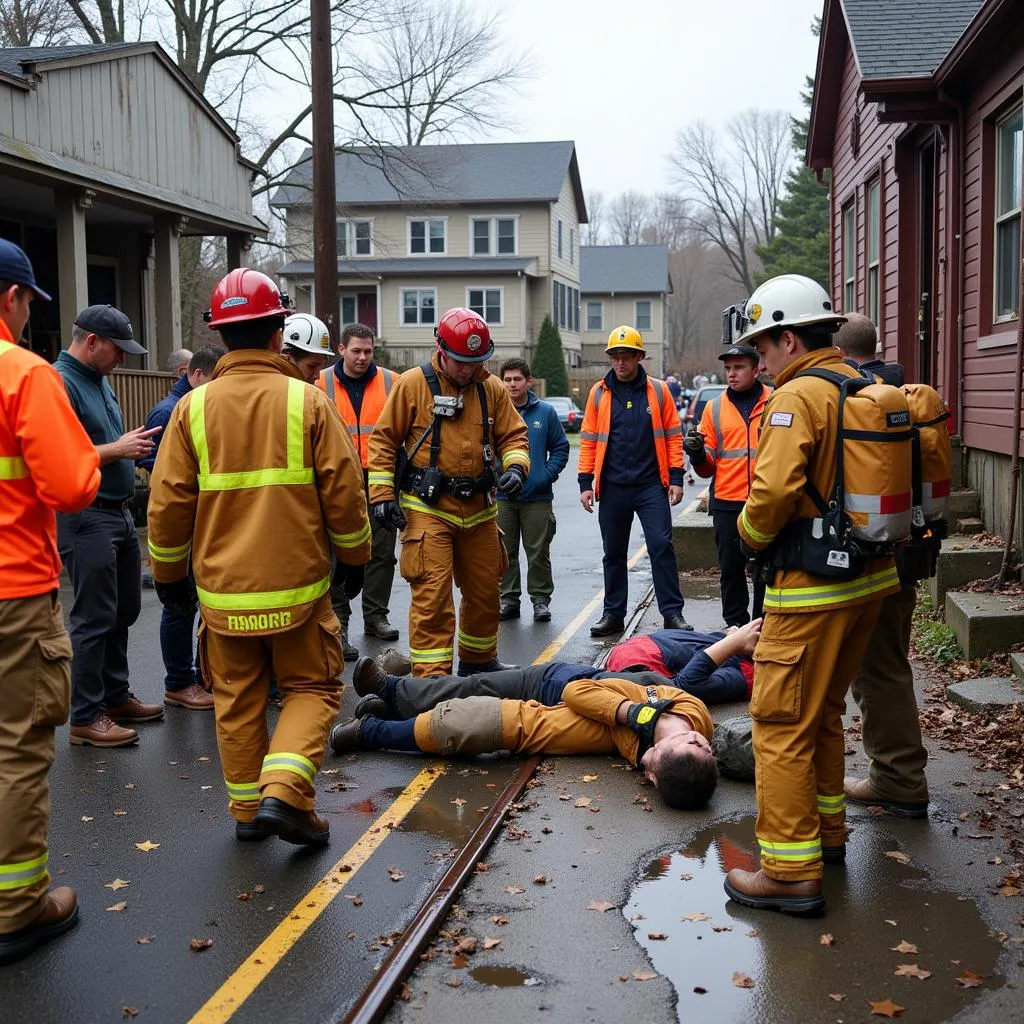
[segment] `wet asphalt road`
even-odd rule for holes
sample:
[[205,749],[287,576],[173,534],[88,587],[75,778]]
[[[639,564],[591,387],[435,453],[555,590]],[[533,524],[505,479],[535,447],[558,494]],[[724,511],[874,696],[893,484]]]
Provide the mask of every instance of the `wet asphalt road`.
[[[976,772],[965,758],[933,748],[931,818],[907,822],[854,810],[847,868],[827,871],[828,916],[803,922],[731,906],[720,889],[724,869],[753,861],[753,787],[723,781],[709,811],[670,812],[622,761],[609,757],[551,759],[503,834],[484,857],[489,869],[472,877],[445,929],[480,939],[476,953],[458,960],[442,937],[387,1020],[469,1023],[503,1017],[520,1021],[620,1021],[850,1022],[871,1020],[869,1001],[894,1000],[906,1020],[996,1022],[1024,1019],[1021,1009],[1021,901],[993,894],[1009,864],[1000,864],[1000,840],[971,840],[959,816],[982,804],[973,791],[999,779]],[[318,781],[319,807],[332,823],[332,842],[325,851],[306,853],[277,842],[238,844],[227,814],[210,715],[169,708],[165,721],[144,727],[139,748],[107,751],[68,747],[66,729],[58,731],[50,862],[56,881],[78,888],[83,918],[73,933],[1,973],[0,1022],[138,1021],[339,1021],[519,762],[495,760],[444,764],[413,756],[366,753],[328,760]],[[601,587],[598,521],[579,509],[572,470],[557,485],[553,622],[535,625],[528,618],[502,625],[501,658],[527,663],[561,636],[560,660],[590,661],[600,652],[585,627],[601,613],[598,605],[573,635],[562,635]],[[157,700],[162,690],[156,597],[149,590],[130,645],[136,693]],[[698,629],[721,625],[715,587],[703,579],[690,582],[687,615]],[[651,579],[643,558],[631,574],[631,602],[641,598]],[[404,624],[409,590],[397,581],[391,620]],[[966,969],[982,976],[980,988],[963,988],[954,980]],[[930,978],[895,976],[899,964],[917,964]],[[646,612],[642,632],[661,626],[655,610]],[[750,977],[753,988],[735,987],[733,972]],[[716,709],[717,719],[742,711],[736,706]],[[192,951],[190,940],[213,940],[207,949]],[[358,613],[351,638],[362,641]],[[864,763],[858,744],[851,771]],[[426,793],[401,795],[412,784]],[[355,702],[347,690],[342,713]],[[144,853],[135,843],[160,844]],[[901,941],[919,952],[898,952]]]

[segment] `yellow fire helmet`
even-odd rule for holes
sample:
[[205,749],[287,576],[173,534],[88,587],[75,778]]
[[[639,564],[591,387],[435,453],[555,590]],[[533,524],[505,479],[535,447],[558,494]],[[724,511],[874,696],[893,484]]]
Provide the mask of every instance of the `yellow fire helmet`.
[[606,348],[606,353],[616,349],[626,349],[635,350],[641,353],[645,352],[642,334],[631,326],[623,325],[611,331]]

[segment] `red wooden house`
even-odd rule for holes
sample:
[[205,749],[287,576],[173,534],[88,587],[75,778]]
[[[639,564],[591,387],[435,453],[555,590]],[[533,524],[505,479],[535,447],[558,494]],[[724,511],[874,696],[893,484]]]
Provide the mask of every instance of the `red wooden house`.
[[[908,380],[935,384],[951,408],[964,451],[964,482],[978,489],[987,528],[999,532],[1008,521],[1010,453],[1024,454],[1021,437],[1011,438],[1014,403],[1020,401],[1021,382],[1014,377],[1021,251],[1022,97],[1024,93],[1024,3],[1020,0],[825,0],[807,156],[811,168],[832,170],[830,287],[837,309],[867,313],[877,324],[885,359],[904,363]],[[1016,534],[1020,546],[1022,516],[1018,510]]]

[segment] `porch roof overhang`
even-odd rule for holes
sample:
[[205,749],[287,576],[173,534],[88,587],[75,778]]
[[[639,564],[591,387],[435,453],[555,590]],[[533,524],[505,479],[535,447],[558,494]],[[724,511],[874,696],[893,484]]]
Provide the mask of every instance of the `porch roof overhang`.
[[30,181],[34,184],[55,187],[75,187],[95,191],[97,199],[116,205],[123,205],[152,214],[168,214],[189,218],[182,234],[205,235],[220,235],[234,233],[266,235],[268,228],[256,215],[229,211],[213,203],[134,179],[129,176],[0,135],[0,171]]
[[[383,259],[367,258],[356,260],[338,260],[338,278],[361,279],[365,280],[386,277],[431,277],[439,275],[483,276],[521,273],[527,276],[539,276],[536,258],[438,257],[410,257]],[[278,275],[284,277],[312,277],[314,273],[313,260],[293,260],[278,270]]]

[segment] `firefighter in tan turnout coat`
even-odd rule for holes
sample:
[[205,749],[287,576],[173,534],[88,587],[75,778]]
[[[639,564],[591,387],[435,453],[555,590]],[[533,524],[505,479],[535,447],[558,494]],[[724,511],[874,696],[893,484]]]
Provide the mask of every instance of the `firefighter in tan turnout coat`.
[[[409,616],[409,654],[415,676],[451,675],[455,649],[455,612],[452,594],[452,579],[462,592],[458,626],[459,674],[508,668],[498,660],[499,584],[508,564],[497,526],[497,506],[492,495],[495,488],[512,497],[519,492],[529,473],[528,431],[500,380],[481,365],[494,350],[485,320],[467,308],[455,308],[443,315],[435,331],[438,348],[430,364],[406,371],[397,380],[370,438],[368,471],[369,497],[375,519],[403,530],[399,568],[413,590]],[[396,482],[396,460],[403,448],[410,461],[409,471]]]
[[[737,525],[747,552],[767,552],[773,571],[766,588],[762,632],[754,651],[755,673],[750,708],[753,725],[761,870],[753,873],[734,868],[726,877],[727,895],[744,905],[793,913],[820,913],[826,904],[822,896],[822,860],[839,861],[845,855],[844,741],[841,717],[848,688],[862,660],[884,598],[900,588],[893,557],[859,557],[828,533],[823,507],[836,492],[840,386],[814,375],[824,371],[843,379],[859,377],[831,342],[844,317],[835,313],[825,291],[810,278],[788,274],[762,284],[742,309],[740,342],[754,346],[777,386],[763,413],[755,474]],[[844,410],[889,403],[892,411],[881,413],[883,429],[858,439],[859,483],[854,487],[849,441],[843,446],[847,488],[842,509],[873,509],[865,519],[881,538],[906,536],[910,525],[911,495],[909,413],[898,389],[871,383],[863,398],[845,399]],[[876,487],[879,495],[854,493]]]
[[[348,432],[324,393],[302,380],[297,369],[279,354],[287,301],[268,277],[245,268],[230,272],[216,287],[208,320],[228,346],[209,383],[185,396],[174,410],[154,468],[148,518],[149,548],[159,598],[168,606],[185,599],[190,558],[201,609],[200,653],[204,676],[213,689],[219,750],[238,839],[255,840],[274,834],[292,843],[315,844],[329,840],[329,826],[314,813],[314,776],[321,766],[327,732],[339,708],[343,664],[339,623],[330,604],[330,545],[338,560],[337,577],[356,596],[371,546],[360,464]],[[267,735],[266,706],[272,671],[282,696],[282,711],[272,737]]]

